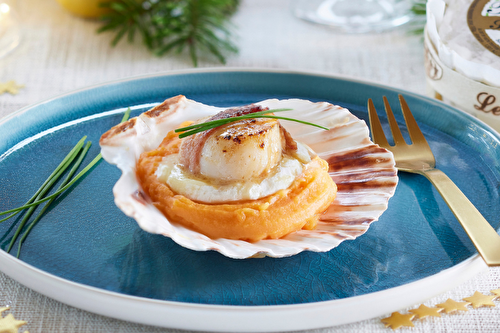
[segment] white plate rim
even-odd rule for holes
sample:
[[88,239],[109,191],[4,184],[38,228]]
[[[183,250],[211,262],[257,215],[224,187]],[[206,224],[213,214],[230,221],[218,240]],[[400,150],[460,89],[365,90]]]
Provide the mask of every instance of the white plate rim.
[[41,270],[0,250],[0,265],[4,273],[30,289],[68,305],[97,314],[131,322],[168,328],[202,331],[223,332],[275,332],[322,328],[352,323],[390,314],[395,311],[409,307],[459,285],[488,267],[477,254],[459,264],[428,277],[400,286],[368,294],[336,300],[289,305],[239,306],[200,304],[157,300],[123,294],[102,289],[67,280]]

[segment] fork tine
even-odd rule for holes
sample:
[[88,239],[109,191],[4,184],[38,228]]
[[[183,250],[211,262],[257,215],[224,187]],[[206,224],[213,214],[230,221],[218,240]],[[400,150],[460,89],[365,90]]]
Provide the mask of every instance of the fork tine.
[[409,135],[413,143],[417,142],[420,144],[426,143],[428,145],[426,140],[418,125],[411,112],[403,96],[399,95],[399,99],[407,127]]
[[406,143],[403,137],[398,125],[386,96],[383,96],[384,106],[387,114],[388,120],[395,145],[401,144],[405,144]]
[[369,98],[368,101],[369,120],[373,141],[380,146],[385,148],[389,148],[390,146],[385,136],[382,126],[371,98]]

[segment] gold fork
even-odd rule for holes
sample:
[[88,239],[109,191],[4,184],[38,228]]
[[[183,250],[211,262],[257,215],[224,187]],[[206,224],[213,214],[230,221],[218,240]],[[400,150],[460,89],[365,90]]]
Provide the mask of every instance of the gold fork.
[[435,168],[435,159],[431,149],[416,122],[403,96],[399,95],[401,107],[412,144],[407,144],[402,135],[386,97],[383,97],[385,108],[394,142],[393,146],[389,145],[384,133],[372,100],[368,99],[368,106],[370,126],[374,142],[380,146],[389,150],[393,153],[398,170],[423,175],[434,185],[469,236],[477,250],[488,266],[495,266],[500,265],[500,237],[497,233],[480,213],[455,184],[441,171]]

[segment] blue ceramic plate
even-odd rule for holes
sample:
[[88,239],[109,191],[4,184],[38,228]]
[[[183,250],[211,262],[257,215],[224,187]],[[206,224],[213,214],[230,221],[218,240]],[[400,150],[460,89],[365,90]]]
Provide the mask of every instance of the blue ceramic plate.
[[[304,252],[292,257],[234,260],[215,252],[197,252],[182,248],[166,237],[143,232],[133,220],[126,217],[113,203],[112,187],[121,174],[117,168],[103,161],[73,188],[57,200],[57,207],[49,210],[24,243],[19,261],[5,251],[21,219],[12,219],[0,225],[0,265],[4,272],[27,286],[58,300],[86,310],[117,318],[166,327],[221,331],[271,331],[313,328],[346,323],[385,314],[416,303],[448,289],[476,273],[483,267],[472,244],[437,192],[424,177],[400,173],[400,182],[387,210],[365,235],[325,253]],[[119,122],[125,109],[131,106],[134,116],[169,97],[179,94],[208,105],[229,106],[246,104],[270,98],[298,98],[328,102],[346,107],[359,118],[367,120],[366,102],[372,97],[378,110],[383,111],[382,96],[386,95],[392,105],[398,105],[397,93],[403,94],[436,155],[438,167],[448,174],[471,200],[494,228],[498,229],[500,168],[499,135],[475,118],[429,98],[383,86],[354,80],[311,73],[238,69],[186,71],[139,77],[80,90],[24,109],[0,121],[0,211],[22,205],[34,192],[80,138],[85,135],[94,143],[85,162],[89,162],[99,151],[98,141],[102,133]]]

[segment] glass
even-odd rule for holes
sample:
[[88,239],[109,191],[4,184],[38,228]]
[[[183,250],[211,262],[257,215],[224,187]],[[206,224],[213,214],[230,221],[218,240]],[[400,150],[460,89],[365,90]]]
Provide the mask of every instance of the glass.
[[413,16],[411,9],[412,4],[410,0],[295,0],[292,9],[295,15],[300,18],[314,23],[326,25],[336,29],[342,32],[353,33],[379,32],[397,27],[409,22]]
[[21,37],[20,28],[18,19],[17,14],[14,9],[13,3],[9,1],[0,0],[0,57],[5,56],[19,45]]

